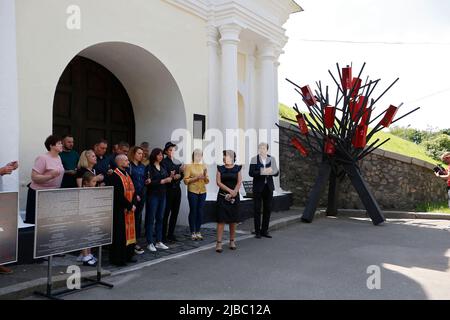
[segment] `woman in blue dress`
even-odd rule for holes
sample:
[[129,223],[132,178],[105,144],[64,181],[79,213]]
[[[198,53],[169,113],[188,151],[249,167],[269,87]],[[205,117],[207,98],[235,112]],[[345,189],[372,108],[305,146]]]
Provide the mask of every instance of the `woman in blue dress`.
[[[128,156],[130,163],[128,170],[133,182],[135,188],[137,203],[135,214],[136,240],[141,239],[141,234],[142,214],[145,203],[146,197],[146,188],[145,184],[146,176],[146,166],[142,162],[144,153],[142,148],[135,146],[129,151]],[[144,253],[143,248],[136,243],[135,249],[135,253],[139,255]]]

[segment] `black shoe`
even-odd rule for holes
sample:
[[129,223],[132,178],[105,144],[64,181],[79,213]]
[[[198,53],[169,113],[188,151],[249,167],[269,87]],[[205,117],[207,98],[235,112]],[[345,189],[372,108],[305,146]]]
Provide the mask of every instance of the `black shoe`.
[[255,234],[255,238],[260,239],[261,239],[261,234],[257,233]]
[[268,233],[262,233],[261,235],[263,236],[261,237],[270,238],[271,240],[272,236]]
[[127,260],[127,262],[132,263],[136,263],[139,261],[134,257],[130,258]]
[[176,242],[179,240],[175,237],[177,236],[171,235],[170,234],[167,238],[167,240],[171,241],[172,242]]
[[136,245],[134,251],[135,254],[137,255],[141,255],[145,253],[144,249],[138,245]]

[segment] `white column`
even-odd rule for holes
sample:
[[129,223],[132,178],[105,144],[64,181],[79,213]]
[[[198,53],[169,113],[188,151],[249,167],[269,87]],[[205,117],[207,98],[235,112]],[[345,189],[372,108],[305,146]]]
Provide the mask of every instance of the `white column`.
[[[219,36],[219,32],[214,25],[210,24],[207,28],[207,43],[209,54],[209,74],[208,72],[209,80],[208,103],[209,105],[207,121],[207,128],[212,129],[222,129],[220,117],[216,116],[221,114],[220,85],[220,64],[219,55],[220,49],[218,40]],[[208,167],[210,182],[207,186],[207,200],[214,201],[217,197],[216,172],[216,165],[211,163]]]
[[[278,74],[280,64],[277,58],[276,59],[274,65],[274,79],[275,77],[274,86],[274,103],[276,106],[277,113],[276,114],[276,118],[273,120],[277,123],[279,123],[279,99],[278,88],[279,82],[278,84],[279,79]],[[271,152],[272,156],[276,158],[279,170],[280,168],[280,152],[279,154],[280,146],[279,144],[280,140],[280,134],[279,130],[275,130],[272,139],[275,143],[272,144],[271,148]],[[284,192],[281,188],[280,181],[280,175],[274,179],[275,189],[276,192]],[[280,51],[277,51],[276,56],[279,57]]]
[[268,42],[259,47],[260,71],[260,109],[258,113],[259,117],[259,125],[260,129],[265,129],[270,131],[271,129],[276,128],[275,123],[277,121],[278,113],[278,109],[275,103],[275,87],[276,83],[275,74],[275,63],[276,57],[275,48],[274,43]]
[[[219,27],[219,29],[221,36],[220,42],[222,51],[221,66],[221,102],[222,128],[225,136],[227,129],[238,129],[239,125],[238,120],[238,50],[239,36],[242,29],[238,24],[227,24]],[[235,150],[239,150],[238,145]]]
[[[279,168],[279,133],[275,123],[279,123],[278,116],[279,112],[278,103],[278,57],[281,52],[275,44],[269,41],[259,47],[260,73],[260,97],[259,124],[260,130],[267,130],[267,135],[260,133],[260,140],[264,140],[269,143],[270,147],[269,153],[274,157],[275,157]],[[279,177],[274,179],[276,192],[281,192]]]
[[[7,163],[14,160],[19,160],[19,123],[18,100],[18,83],[16,48],[16,32],[15,9],[15,0],[2,0],[0,3],[0,82],[0,145],[2,150],[0,153],[0,166],[4,166]],[[0,177],[0,189],[3,185],[3,191],[18,191],[19,183],[18,172],[16,171],[11,175]]]
[[248,90],[248,108],[246,116],[247,124],[247,129],[257,129],[257,124],[254,117],[257,111],[256,107],[255,86],[255,82],[256,74],[255,69],[256,65],[255,61],[256,61],[254,54],[249,54],[247,57]]
[[219,55],[219,44],[218,39],[219,33],[216,27],[210,24],[207,28],[207,43],[209,54],[209,95],[208,99],[209,107],[209,114],[207,118],[208,128],[218,128],[217,114],[220,112],[220,104],[219,79],[220,72]]

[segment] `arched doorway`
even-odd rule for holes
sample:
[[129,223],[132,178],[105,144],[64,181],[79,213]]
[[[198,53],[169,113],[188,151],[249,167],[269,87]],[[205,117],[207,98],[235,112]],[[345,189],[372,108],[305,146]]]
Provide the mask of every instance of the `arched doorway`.
[[125,141],[131,144],[135,144],[135,122],[132,104],[126,90],[114,74],[103,66],[85,57],[76,56],[68,65],[61,76],[57,85],[53,105],[53,132],[58,135],[73,134],[75,141],[75,149],[80,152],[86,149],[92,148],[93,144],[100,139],[108,140],[110,146],[121,141]]
[[[192,110],[186,110],[182,93],[175,78],[166,64],[146,48],[132,43],[114,41],[93,44],[77,52],[73,61],[66,66],[61,67],[62,75],[58,82],[54,99],[54,111],[53,128],[56,133],[63,134],[70,131],[78,141],[74,142],[79,150],[89,147],[98,137],[105,138],[114,144],[123,139],[132,144],[139,144],[145,141],[149,142],[151,148],[164,147],[165,143],[172,140],[172,133],[178,129],[192,129],[194,124],[186,119],[192,119]],[[81,68],[85,70],[87,65],[92,66],[89,71],[101,80],[91,80],[94,84],[103,83],[103,79],[109,79],[103,87],[109,93],[102,97],[105,102],[101,108],[109,108],[104,119],[95,118],[96,114],[90,114],[90,120],[84,123],[70,120],[78,116],[73,114],[82,108],[88,112],[88,108],[76,100],[77,95],[82,97],[86,106],[87,88],[84,92],[74,91],[74,82],[76,81],[73,66],[78,61],[83,61]],[[187,199],[183,197],[179,220],[181,224],[188,225],[188,206]],[[88,83],[87,71],[83,71],[79,77],[84,80],[84,84]],[[89,133],[77,137],[76,126]],[[111,112],[118,110],[117,104],[121,110],[113,116],[118,116],[111,121]],[[166,56],[164,60],[170,62],[171,58]],[[99,94],[94,94],[93,98],[98,98]],[[181,141],[173,140],[176,144]],[[109,107],[104,105],[109,102]],[[111,87],[115,88],[112,93]]]

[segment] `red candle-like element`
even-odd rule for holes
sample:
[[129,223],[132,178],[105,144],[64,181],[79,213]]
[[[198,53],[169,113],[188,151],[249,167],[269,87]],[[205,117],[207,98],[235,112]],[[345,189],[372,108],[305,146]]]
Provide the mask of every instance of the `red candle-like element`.
[[297,120],[300,131],[303,135],[307,135],[309,132],[309,130],[307,125],[303,114],[298,114],[297,116]]
[[326,106],[325,109],[324,113],[325,121],[325,127],[328,129],[330,129],[334,127],[335,119],[336,108],[332,106]]
[[351,97],[354,99],[356,99],[357,96],[362,83],[362,80],[358,78],[353,78],[352,83],[350,90],[355,89],[352,92]]
[[310,107],[315,105],[317,101],[313,93],[312,92],[311,88],[308,85],[301,88],[301,91],[304,98],[303,101],[304,101],[306,105]]
[[352,68],[349,66],[348,66],[342,69],[342,85],[344,90],[350,90],[352,87]]
[[[367,102],[364,96],[360,96],[357,103],[354,100],[349,102],[349,107],[352,119],[355,123],[358,119],[358,117],[361,115],[358,113],[364,114],[361,112],[365,112],[366,106],[367,108]],[[360,111],[363,110],[365,110],[364,111]]]
[[392,123],[397,113],[398,109],[398,108],[392,105],[391,105],[386,112],[386,113],[383,119],[381,120],[380,125],[381,125],[386,128],[388,128]]
[[306,148],[303,145],[297,138],[293,137],[291,140],[292,145],[305,157],[307,157],[308,156],[308,152]]
[[334,155],[336,152],[336,148],[334,139],[330,138],[327,138],[326,140],[325,147],[325,153],[328,155]]
[[354,147],[358,149],[362,149],[366,147],[367,143],[367,136],[368,126],[366,125],[358,125],[354,136],[352,142]]
[[369,107],[369,108],[366,109],[363,114],[362,117],[360,124],[363,125],[369,126],[368,125],[369,123],[372,110],[373,109]]

